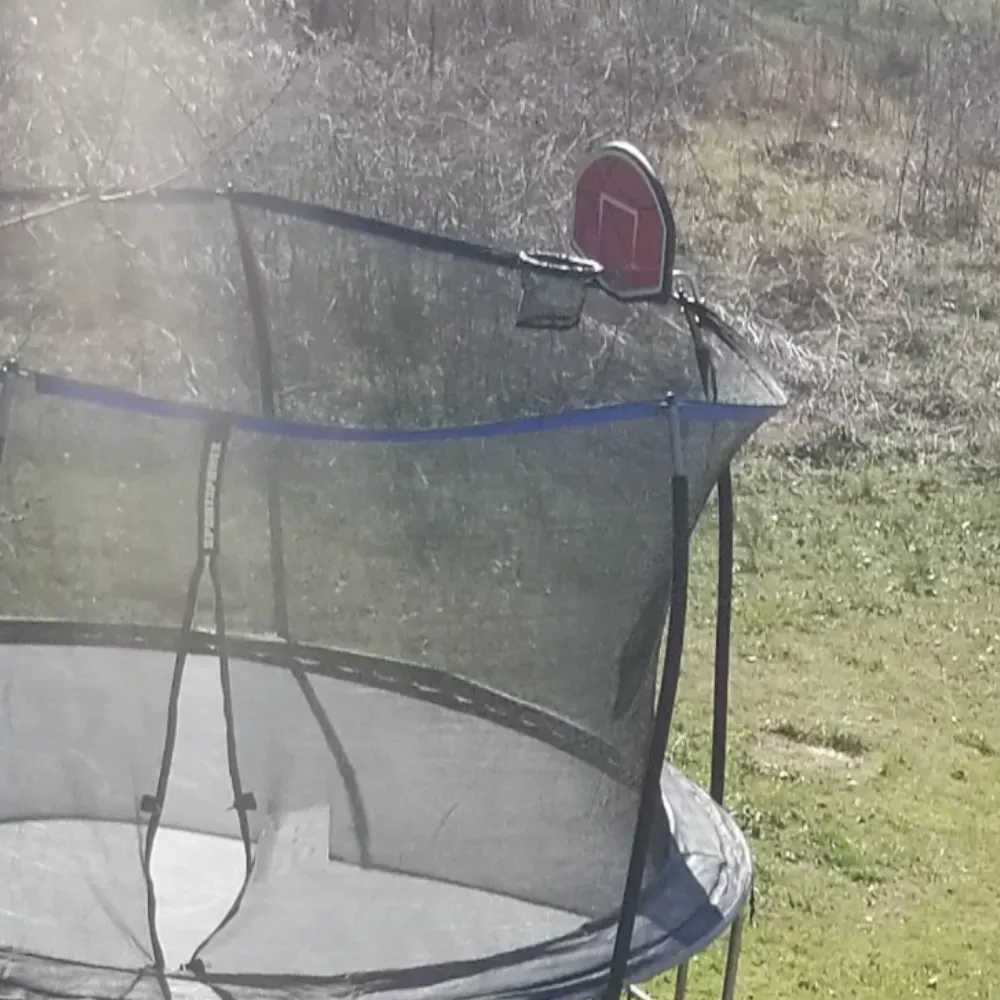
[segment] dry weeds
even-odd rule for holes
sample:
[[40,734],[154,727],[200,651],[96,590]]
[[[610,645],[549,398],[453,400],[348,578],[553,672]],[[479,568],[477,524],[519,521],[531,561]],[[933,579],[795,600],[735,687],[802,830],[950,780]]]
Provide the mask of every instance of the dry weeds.
[[[995,257],[998,241],[996,174],[1000,166],[1000,86],[996,78],[1000,26],[974,4],[948,15],[937,5],[892,8],[855,1],[790,9],[768,1],[752,9],[682,0],[605,0],[571,4],[545,0],[384,0],[368,3],[156,2],[89,5],[17,0],[0,14],[0,134],[8,153],[0,180],[6,186],[44,183],[91,189],[169,181],[261,188],[503,244],[564,245],[573,175],[588,150],[611,137],[629,137],[651,153],[668,185],[680,224],[684,265],[765,351],[791,390],[795,407],[772,442],[822,462],[877,450],[958,450],[995,462],[998,440]],[[22,226],[15,205],[4,220],[5,292],[0,327],[5,346],[51,368],[96,371],[134,385],[146,371],[172,366],[174,383],[213,383],[245,368],[246,332],[228,218],[146,214],[87,205]],[[288,329],[282,361],[314,351],[318,334],[286,305],[305,293],[286,293],[275,323]],[[313,241],[307,287],[315,300],[341,263]],[[631,345],[633,369],[648,345]]]

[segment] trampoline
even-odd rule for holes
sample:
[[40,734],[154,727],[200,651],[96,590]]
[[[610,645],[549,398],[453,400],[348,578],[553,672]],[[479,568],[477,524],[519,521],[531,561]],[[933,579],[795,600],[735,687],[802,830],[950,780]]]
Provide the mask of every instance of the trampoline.
[[[722,803],[732,536],[730,463],[747,439],[785,403],[780,387],[749,345],[674,276],[674,226],[664,189],[638,151],[617,142],[597,152],[579,176],[570,254],[489,248],[275,195],[171,188],[90,196],[123,213],[228,213],[244,278],[250,404],[234,392],[187,394],[165,366],[143,380],[12,357],[1,373],[0,495],[5,546],[0,635],[0,992],[3,997],[155,998],[510,997],[568,1000],[608,996],[686,962],[733,928],[728,992],[753,876],[749,846]],[[713,786],[705,792],[665,759],[683,647],[689,536],[713,490],[719,490],[721,568]],[[321,363],[348,387],[296,405],[290,385],[296,321],[331,343]],[[280,273],[290,244],[331,251],[346,273],[306,292],[301,276]],[[554,363],[495,366],[460,385],[467,359],[509,342],[508,359],[558,356]],[[646,352],[638,369],[587,354],[626,335]],[[67,192],[5,191],[7,204],[49,204]],[[362,303],[354,312],[336,314],[330,301]]]

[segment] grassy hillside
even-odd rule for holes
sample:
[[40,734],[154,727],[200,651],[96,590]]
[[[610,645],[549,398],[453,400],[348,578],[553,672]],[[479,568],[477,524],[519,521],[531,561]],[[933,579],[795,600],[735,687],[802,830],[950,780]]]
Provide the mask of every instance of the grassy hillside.
[[[739,553],[730,796],[760,864],[758,920],[746,935],[741,996],[765,999],[821,996],[990,998],[1000,995],[1000,961],[995,948],[1000,710],[997,697],[1000,415],[1000,264],[1000,6],[988,0],[760,0],[751,4],[681,0],[374,0],[336,5],[282,4],[261,0],[120,0],[90,5],[18,0],[0,8],[0,184],[147,185],[176,181],[261,187],[504,244],[564,245],[573,175],[586,151],[604,139],[629,137],[650,153],[674,200],[685,266],[762,349],[790,391],[791,407],[757,442],[738,470]],[[47,216],[14,204],[0,220],[0,349],[46,369],[98,376],[133,390],[158,381],[187,396],[230,399],[249,390],[247,324],[226,213],[160,217],[78,205]],[[287,231],[263,237],[280,345],[281,370],[315,399],[333,400],[343,375],[316,345],[327,301],[280,292],[284,276],[323,289],[340,266],[336,249],[315,238],[303,263],[290,249]],[[673,757],[701,775],[707,767],[711,628],[711,518],[698,537],[694,622]],[[717,994],[719,951],[694,963],[691,996]]]

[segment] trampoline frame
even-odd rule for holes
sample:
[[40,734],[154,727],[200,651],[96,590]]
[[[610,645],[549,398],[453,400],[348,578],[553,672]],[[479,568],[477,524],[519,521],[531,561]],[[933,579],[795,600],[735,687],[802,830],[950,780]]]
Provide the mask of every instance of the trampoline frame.
[[[598,271],[560,266],[560,261],[574,261],[566,255],[512,252],[378,220],[350,212],[280,196],[236,189],[231,185],[224,190],[172,187],[95,191],[47,187],[0,189],[0,204],[23,206],[20,217],[11,217],[6,225],[30,222],[62,211],[89,205],[144,204],[166,206],[201,207],[221,201],[228,203],[236,237],[253,329],[261,413],[267,421],[279,421],[272,343],[259,264],[244,214],[250,208],[396,242],[423,251],[450,256],[521,273],[533,273],[595,286]],[[676,400],[672,395],[661,403],[665,418],[670,421],[673,468],[673,575],[664,644],[665,654],[630,861],[607,984],[601,1000],[615,1000],[625,991],[632,1000],[650,1000],[647,994],[626,980],[632,935],[640,903],[643,871],[659,790],[660,773],[667,750],[682,661],[687,604],[690,533],[687,525],[689,512],[688,485]],[[727,464],[715,485],[718,507],[718,558],[710,796],[724,806],[732,611],[733,552],[735,519],[732,474]],[[277,638],[290,642],[281,501],[275,449],[270,448],[265,466],[272,596],[272,625]],[[682,291],[675,280],[670,294],[685,316],[693,341],[702,386],[707,402],[718,402],[713,362],[702,332],[707,329],[732,344],[733,334],[694,291]],[[735,990],[744,924],[753,911],[753,889],[731,924],[721,999],[732,1000]],[[16,357],[0,366],[0,462],[3,458],[11,399],[10,378],[21,374]],[[689,969],[686,962],[677,969],[675,999],[684,1000]],[[205,559],[211,562],[210,530],[206,527]],[[206,449],[215,444],[210,427],[206,432]],[[160,967],[162,958],[154,932],[153,945]],[[197,966],[187,969],[198,978]]]

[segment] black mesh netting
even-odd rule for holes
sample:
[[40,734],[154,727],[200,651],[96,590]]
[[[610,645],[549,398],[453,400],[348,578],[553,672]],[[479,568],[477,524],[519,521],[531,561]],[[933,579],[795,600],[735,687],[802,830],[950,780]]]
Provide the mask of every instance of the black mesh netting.
[[[261,399],[249,321],[197,296],[186,341],[172,330],[160,355],[145,341],[142,369],[119,364],[105,375],[63,346],[47,377],[7,377],[4,390],[12,404],[0,470],[3,509],[0,643],[0,982],[31,991],[110,996],[128,992],[120,971],[187,963],[241,997],[267,989],[298,996],[369,990],[414,998],[425,988],[460,996],[535,989],[579,992],[606,964],[625,880],[651,726],[657,633],[666,619],[672,529],[670,424],[655,399],[677,393],[695,517],[723,467],[781,397],[762,366],[721,347],[727,406],[708,406],[681,312],[592,300],[580,329],[545,333],[516,329],[517,275],[325,229],[269,222],[259,240],[281,421],[252,425],[231,413],[159,406],[165,398],[259,413]],[[674,873],[665,906],[688,907],[682,933],[658,910],[637,927],[636,949],[654,952],[671,935],[694,946],[712,893],[685,868]],[[169,300],[171,261],[227,271],[234,251],[167,253],[165,232],[145,229],[150,259],[167,268],[161,297]],[[650,885],[661,879],[679,829],[661,814],[648,864]],[[410,430],[389,440],[316,429],[320,425]],[[702,832],[722,859],[729,827],[708,824]],[[417,430],[483,424],[458,436],[420,434]],[[676,808],[699,793],[678,783]]]

